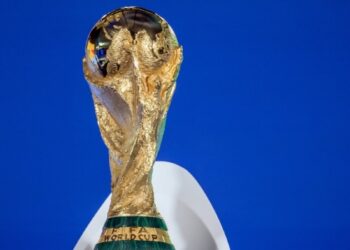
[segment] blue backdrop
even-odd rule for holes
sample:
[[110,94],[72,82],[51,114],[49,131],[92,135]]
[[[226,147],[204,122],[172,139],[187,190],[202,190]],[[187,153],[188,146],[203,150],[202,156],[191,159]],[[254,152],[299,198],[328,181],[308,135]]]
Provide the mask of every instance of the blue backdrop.
[[171,24],[184,48],[184,60],[170,112],[164,139],[158,159],[175,162],[187,168],[200,182],[216,209],[233,249],[245,250],[250,249],[350,249],[350,99],[350,2],[342,0],[324,1],[248,1],[244,0],[188,1],[177,0],[161,1],[124,1],[70,0],[53,1],[33,0],[1,0],[0,5],[1,37],[0,80],[1,84],[0,99],[1,108],[0,139],[1,172],[0,177],[0,249],[71,249],[89,221],[108,194],[110,181],[107,152],[99,134],[89,90],[82,74],[81,63],[86,38],[90,29],[103,14],[117,7],[136,5],[151,9],[163,16]]

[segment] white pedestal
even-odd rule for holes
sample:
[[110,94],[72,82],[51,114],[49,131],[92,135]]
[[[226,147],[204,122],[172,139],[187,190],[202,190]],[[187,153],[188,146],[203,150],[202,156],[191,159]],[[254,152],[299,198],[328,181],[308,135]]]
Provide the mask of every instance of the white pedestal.
[[[157,207],[165,221],[168,227],[170,237],[176,249],[177,250],[230,250],[229,245],[221,224],[211,204],[206,195],[198,183],[190,173],[183,168],[175,164],[167,162],[156,162],[154,168],[152,177],[156,203]],[[107,217],[107,213],[110,202],[110,194],[92,219],[73,250],[92,250],[98,240]]]

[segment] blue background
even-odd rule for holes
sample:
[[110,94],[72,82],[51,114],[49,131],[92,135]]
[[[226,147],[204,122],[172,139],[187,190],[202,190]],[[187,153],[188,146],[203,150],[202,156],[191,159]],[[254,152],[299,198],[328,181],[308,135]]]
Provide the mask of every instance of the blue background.
[[151,9],[163,16],[171,24],[184,48],[184,60],[170,112],[164,139],[158,159],[177,163],[187,168],[200,182],[216,209],[233,249],[350,249],[350,83],[350,2],[343,0],[321,1],[249,1],[245,0],[187,1],[129,1],[65,0],[55,1],[33,0],[1,0],[0,5],[1,37],[0,78],[1,85],[0,160],[1,167],[0,182],[0,249],[71,249],[94,213],[109,193],[109,173],[107,152],[99,134],[89,90],[82,74],[81,65],[86,37],[90,29],[103,14],[115,8],[127,5],[136,5]]

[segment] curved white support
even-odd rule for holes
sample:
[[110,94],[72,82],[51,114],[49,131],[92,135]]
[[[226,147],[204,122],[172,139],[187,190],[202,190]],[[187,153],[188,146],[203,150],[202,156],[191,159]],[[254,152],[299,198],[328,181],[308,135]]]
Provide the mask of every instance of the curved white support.
[[[177,250],[230,250],[229,245],[221,224],[212,206],[205,193],[191,174],[183,168],[175,164],[167,162],[156,162],[154,166],[153,175],[153,182],[156,204],[168,227],[170,237],[174,245]],[[102,231],[103,226],[107,218],[107,214],[110,202],[110,194],[88,225],[75,247],[74,250],[92,250],[94,247]]]

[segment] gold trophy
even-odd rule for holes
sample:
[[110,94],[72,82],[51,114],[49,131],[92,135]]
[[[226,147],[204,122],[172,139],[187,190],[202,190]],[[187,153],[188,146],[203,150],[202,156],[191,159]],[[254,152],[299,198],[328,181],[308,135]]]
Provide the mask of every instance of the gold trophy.
[[173,31],[167,22],[158,15],[148,10],[137,7],[125,7],[111,12],[101,18],[93,28],[89,35],[86,46],[86,54],[83,60],[83,68],[85,77],[89,84],[92,94],[99,128],[103,139],[108,149],[111,174],[111,182],[112,196],[107,220],[102,231],[99,241],[95,247],[96,250],[133,249],[174,249],[168,234],[166,225],[156,208],[152,184],[152,169],[163,135],[167,113],[176,85],[176,80],[182,60],[182,48],[179,44]]

